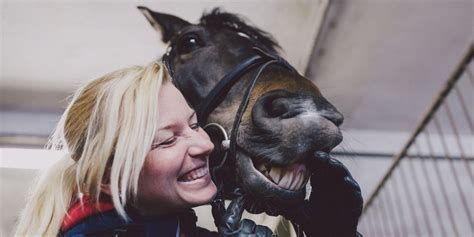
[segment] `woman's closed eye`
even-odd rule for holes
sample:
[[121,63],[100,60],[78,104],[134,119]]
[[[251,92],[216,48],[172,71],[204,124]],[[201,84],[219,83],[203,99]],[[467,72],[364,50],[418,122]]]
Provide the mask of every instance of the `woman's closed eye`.
[[178,137],[174,136],[170,138],[169,138],[162,142],[158,143],[152,144],[152,150],[158,148],[164,148],[169,147],[173,145],[177,142],[177,138]]
[[[157,142],[152,144],[151,149],[152,150],[156,149],[157,148],[166,148],[171,147],[176,144],[181,137],[193,136],[186,131],[185,127],[181,127],[183,126],[179,124],[174,124],[167,126],[166,125],[164,131],[169,130],[169,133],[167,132],[171,137],[168,138]],[[188,123],[189,123],[188,127],[197,132],[199,131],[200,127],[199,123],[197,122],[197,118],[195,112],[193,112],[189,118]],[[171,136],[171,133],[175,135]]]
[[200,127],[200,126],[197,122],[192,124],[191,123],[190,128],[194,130],[198,130]]

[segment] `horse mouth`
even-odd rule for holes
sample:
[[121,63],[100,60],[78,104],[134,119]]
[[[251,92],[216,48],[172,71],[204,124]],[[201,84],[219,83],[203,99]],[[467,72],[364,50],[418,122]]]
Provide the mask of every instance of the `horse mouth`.
[[267,163],[263,164],[254,164],[256,169],[270,182],[274,185],[279,189],[283,189],[287,191],[298,191],[305,188],[310,176],[310,173],[307,169],[305,164],[301,163],[296,163],[285,167],[279,166],[271,165]]
[[310,171],[306,165],[308,159],[300,160],[296,160],[288,164],[276,163],[275,161],[270,162],[266,159],[260,159],[256,160],[244,152],[237,153],[236,166],[240,182],[240,185],[249,196],[249,200],[246,204],[245,208],[248,212],[256,214],[264,212],[273,216],[278,215],[278,209],[281,204],[287,205],[301,202],[306,197],[306,188],[310,175]]

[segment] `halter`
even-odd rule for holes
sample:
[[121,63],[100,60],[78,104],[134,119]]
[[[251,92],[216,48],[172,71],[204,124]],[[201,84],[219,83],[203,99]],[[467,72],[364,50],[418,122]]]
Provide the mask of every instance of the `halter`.
[[[219,226],[218,220],[217,216],[221,213],[224,206],[224,197],[222,191],[223,187],[223,183],[221,179],[215,179],[219,170],[226,161],[227,157],[235,158],[237,143],[236,141],[238,129],[240,125],[242,117],[249,103],[250,97],[257,80],[259,79],[262,73],[268,66],[273,64],[282,66],[292,72],[297,72],[286,60],[277,55],[266,52],[254,46],[255,54],[234,67],[231,71],[224,76],[202,101],[198,105],[196,109],[199,124],[203,125],[206,124],[209,116],[215,108],[219,106],[225,98],[230,90],[240,78],[251,70],[257,68],[255,73],[247,87],[235,116],[230,138],[227,135],[226,131],[221,125],[214,123],[207,124],[203,129],[216,129],[221,132],[224,138],[221,145],[222,149],[226,152],[218,166],[212,168],[211,173],[218,190],[216,197],[212,202],[212,210],[216,226]],[[169,57],[172,48],[169,48],[168,52],[164,55],[162,59],[172,78],[173,78],[174,71],[170,64]]]
[[[235,157],[236,141],[237,134],[243,114],[246,110],[252,92],[255,85],[261,74],[269,65],[274,64],[282,66],[292,72],[298,72],[284,59],[277,55],[266,52],[257,47],[253,47],[255,54],[234,67],[230,72],[226,74],[198,105],[196,109],[199,124],[205,128],[216,127],[221,132],[225,138],[221,144],[231,157]],[[204,126],[207,122],[209,116],[215,108],[219,106],[226,97],[231,88],[238,82],[240,78],[254,68],[258,68],[252,79],[248,85],[235,117],[229,141],[226,131],[223,127],[215,123],[212,123]],[[169,48],[162,59],[172,78],[173,78],[174,71],[170,64],[169,58],[172,48]],[[217,168],[220,168],[225,162],[225,158],[220,164]]]

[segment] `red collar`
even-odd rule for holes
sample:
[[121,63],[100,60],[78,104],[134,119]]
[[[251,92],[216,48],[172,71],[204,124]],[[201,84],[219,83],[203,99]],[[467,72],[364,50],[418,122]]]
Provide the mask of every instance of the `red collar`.
[[65,232],[66,231],[83,220],[98,213],[103,212],[109,211],[115,209],[113,203],[109,198],[105,199],[100,199],[98,203],[96,203],[88,196],[83,196],[83,206],[79,200],[72,204],[68,211],[68,215],[65,216],[61,227],[61,231]]

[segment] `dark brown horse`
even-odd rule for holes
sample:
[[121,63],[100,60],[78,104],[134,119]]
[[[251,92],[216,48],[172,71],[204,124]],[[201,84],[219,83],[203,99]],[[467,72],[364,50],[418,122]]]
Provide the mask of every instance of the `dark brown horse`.
[[[154,12],[144,7],[139,7],[154,28],[161,33],[163,42],[169,43],[168,51],[164,58],[172,75],[174,84],[180,89],[192,107],[196,109],[201,125],[212,123],[220,123],[231,136],[230,153],[224,161],[212,158],[213,166],[224,163],[219,171],[223,185],[223,193],[227,199],[241,195],[245,196],[245,208],[252,213],[266,212],[270,214],[278,214],[278,205],[302,202],[305,196],[305,187],[311,174],[309,166],[320,158],[314,154],[320,152],[328,153],[343,140],[339,127],[343,121],[343,116],[325,99],[316,85],[293,69],[287,62],[279,57],[277,51],[279,47],[275,40],[267,33],[246,23],[237,15],[223,12],[218,9],[203,15],[198,24],[192,24],[182,19],[172,15]],[[361,195],[359,187],[350,187],[346,189]],[[326,195],[337,198],[342,192],[334,192]],[[217,149],[218,159],[223,159],[222,149]],[[347,173],[338,178],[343,180],[345,176],[351,176]],[[361,206],[361,201],[354,206]]]

